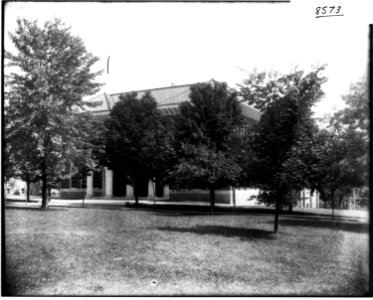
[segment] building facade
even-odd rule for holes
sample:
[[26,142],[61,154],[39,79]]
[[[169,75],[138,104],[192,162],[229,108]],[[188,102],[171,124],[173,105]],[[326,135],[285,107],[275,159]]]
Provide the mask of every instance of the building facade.
[[[67,178],[62,180],[60,184],[60,197],[66,199],[71,198],[80,199],[84,198],[89,199],[134,199],[134,191],[132,186],[126,182],[125,178],[122,174],[114,172],[106,167],[97,166],[97,168],[89,174],[83,175],[77,172],[72,165],[66,172]],[[190,85],[176,85],[167,87],[136,91],[140,99],[146,92],[150,92],[156,101],[158,108],[163,115],[170,116],[175,115],[179,113],[179,104],[189,101]],[[144,180],[139,189],[140,200],[145,199],[153,200],[157,199],[177,201],[181,200],[198,201],[208,201],[209,196],[207,191],[198,190],[182,192],[183,191],[170,191],[169,187],[161,185],[156,182]],[[108,115],[123,93],[109,94],[104,93],[93,98],[87,101],[97,104],[93,107],[88,108],[92,114],[99,117],[104,117]],[[244,103],[240,103],[244,124],[241,129],[245,130],[260,120],[260,112]],[[224,203],[228,204],[232,202],[232,191],[230,189],[216,191],[216,202]]]
[[315,190],[312,194],[310,189],[304,189],[300,191],[300,196],[298,202],[298,207],[311,208],[319,208],[321,207],[323,202],[321,201],[320,197],[320,193],[317,191]]

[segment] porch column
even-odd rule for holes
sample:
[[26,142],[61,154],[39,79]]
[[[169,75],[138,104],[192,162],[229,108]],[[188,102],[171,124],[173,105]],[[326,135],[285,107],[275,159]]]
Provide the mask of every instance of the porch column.
[[86,181],[86,197],[92,197],[93,195],[93,174],[91,171],[88,176],[87,174]]
[[232,187],[232,200],[234,208],[236,208],[236,189],[233,185]]
[[149,180],[148,185],[148,197],[149,199],[153,199],[153,198],[155,194],[153,183],[153,181],[151,180]]
[[127,184],[126,187],[126,198],[131,199],[135,198],[134,197],[134,190],[133,186]]
[[168,185],[164,185],[163,190],[163,198],[169,199],[169,187]]
[[113,196],[113,174],[112,170],[109,170],[106,166],[105,168],[105,197],[110,198]]

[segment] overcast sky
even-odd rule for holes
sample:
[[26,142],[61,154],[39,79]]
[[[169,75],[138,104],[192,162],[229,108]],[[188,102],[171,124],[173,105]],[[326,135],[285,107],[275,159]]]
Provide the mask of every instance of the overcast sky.
[[[243,69],[249,71],[255,68],[259,71],[275,70],[285,73],[291,71],[296,66],[300,69],[309,70],[313,65],[328,64],[325,74],[329,80],[323,87],[327,95],[315,109],[317,117],[329,112],[336,106],[341,107],[340,95],[347,92],[350,84],[366,74],[368,65],[368,43],[369,31],[368,24],[373,24],[373,0],[352,1],[342,0],[335,1],[307,0],[292,0],[291,3],[96,3],[92,2],[80,3],[67,3],[21,2],[9,3],[5,10],[5,32],[14,31],[17,17],[40,20],[40,24],[57,17],[70,26],[73,34],[81,37],[89,51],[101,59],[96,65],[96,69],[105,69],[105,74],[99,81],[108,83],[100,91],[111,93],[199,82],[211,79],[225,81],[233,88],[247,76]],[[321,18],[315,18],[316,6],[339,4],[344,16]],[[12,50],[9,39],[5,36],[5,49]],[[110,73],[106,76],[106,63],[110,55]]]

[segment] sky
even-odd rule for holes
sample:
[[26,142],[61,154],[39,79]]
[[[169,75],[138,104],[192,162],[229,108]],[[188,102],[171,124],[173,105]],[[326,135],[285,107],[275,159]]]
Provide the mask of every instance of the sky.
[[[314,109],[316,117],[320,117],[344,106],[340,96],[347,93],[350,85],[366,74],[368,69],[369,39],[369,24],[373,24],[373,0],[339,0],[335,1],[307,0],[293,0],[289,3],[129,3],[72,2],[9,2],[5,8],[5,33],[15,31],[17,17],[38,20],[41,26],[45,21],[60,18],[66,25],[71,26],[71,33],[82,38],[88,51],[101,59],[94,67],[105,71],[98,81],[106,83],[100,92],[113,93],[183,84],[188,84],[213,79],[226,82],[234,89],[255,69],[260,72],[272,70],[287,74],[296,68],[307,71],[320,64],[328,64],[324,74],[329,80],[322,86],[326,94]],[[316,18],[316,7],[328,5],[341,5],[340,13],[344,16]],[[4,48],[12,52],[13,48],[6,34],[4,41]],[[109,75],[106,69],[108,56],[110,56]]]

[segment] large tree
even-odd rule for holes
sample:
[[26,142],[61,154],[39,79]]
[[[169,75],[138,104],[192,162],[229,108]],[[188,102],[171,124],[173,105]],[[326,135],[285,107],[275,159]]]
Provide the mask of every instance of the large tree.
[[241,144],[237,142],[238,128],[242,122],[241,111],[236,93],[228,88],[227,84],[214,81],[199,83],[191,86],[189,95],[190,101],[180,104],[180,113],[175,120],[176,147],[178,156],[178,161],[172,175],[176,188],[182,189],[204,188],[210,190],[210,201],[212,214],[214,209],[216,189],[229,186],[238,182],[242,171],[239,162]]
[[[26,140],[33,143],[25,143],[23,147],[11,146],[11,148],[20,150],[19,157],[23,153],[32,153],[31,159],[33,166],[36,159],[42,182],[42,208],[47,207],[47,189],[48,185],[61,178],[66,161],[92,164],[90,158],[91,146],[89,142],[89,114],[83,112],[87,106],[82,97],[98,92],[100,85],[94,81],[99,72],[92,72],[91,68],[98,58],[87,52],[82,40],[78,37],[72,35],[69,29],[59,20],[45,23],[43,27],[39,27],[36,21],[29,21],[25,19],[18,19],[16,32],[8,34],[16,49],[14,53],[6,52],[6,71],[9,75],[6,85],[6,104],[5,109],[9,109],[8,116],[10,121],[8,125],[9,135],[15,130],[27,136]],[[20,143],[20,140],[8,139],[6,137],[5,143]]]
[[363,181],[363,185],[368,185],[369,175],[369,163],[370,159],[369,154],[369,147],[370,143],[369,138],[370,133],[369,100],[367,79],[364,77],[350,86],[350,91],[342,97],[346,104],[346,108],[343,109],[334,114],[331,120],[331,128],[339,134],[343,139],[347,146],[346,159],[350,165],[361,169],[361,176]]
[[315,125],[312,117],[311,106],[323,96],[321,86],[325,79],[321,74],[325,67],[318,67],[308,73],[301,71],[296,71],[286,75],[280,75],[276,73],[253,73],[241,84],[241,95],[245,101],[255,106],[262,111],[261,119],[255,130],[255,135],[251,142],[255,154],[249,166],[256,170],[252,175],[251,182],[256,184],[266,194],[261,199],[275,205],[274,231],[278,233],[278,226],[279,212],[282,206],[289,205],[294,192],[306,186],[309,170],[307,162],[308,145],[312,145],[312,137],[315,131]]
[[136,92],[123,94],[120,97],[120,101],[116,103],[111,112],[109,117],[105,122],[105,129],[103,133],[103,139],[105,146],[105,152],[101,157],[102,164],[106,165],[115,171],[121,172],[134,187],[134,194],[137,205],[139,197],[138,193],[141,182],[149,179],[164,183],[169,171],[169,165],[173,158],[172,133],[168,128],[167,121],[157,108],[157,103],[151,94],[147,93],[139,100]]
[[310,149],[313,154],[313,169],[311,178],[313,187],[319,191],[324,201],[329,202],[333,210],[332,217],[334,217],[335,199],[338,196],[340,203],[344,196],[356,192],[353,190],[363,188],[368,185],[369,155],[368,147],[369,145],[369,111],[367,87],[366,80],[362,79],[355,84],[351,85],[350,92],[342,98],[346,101],[346,108],[335,113],[330,120],[330,126],[326,129],[319,132],[316,137],[313,145]]

